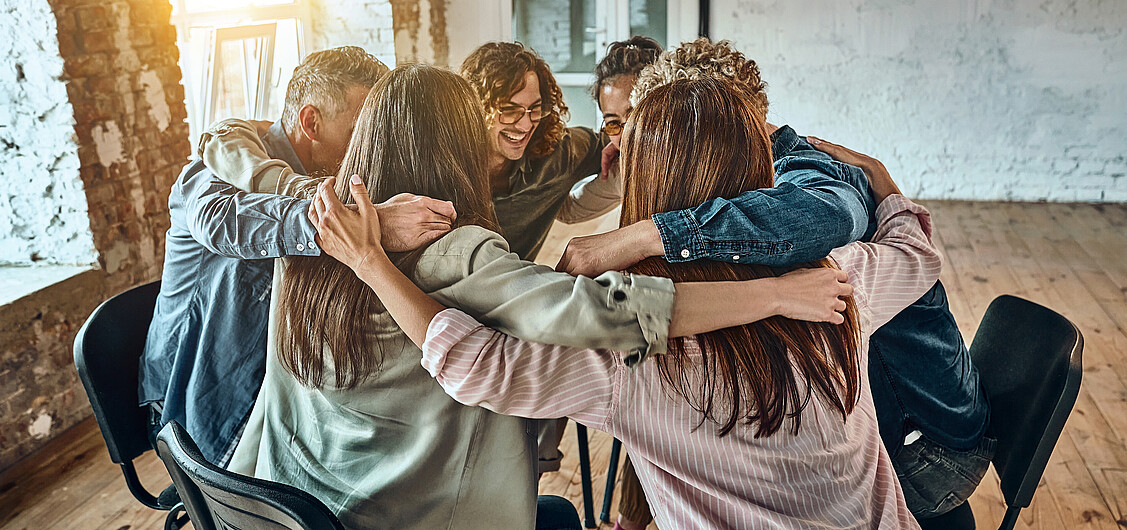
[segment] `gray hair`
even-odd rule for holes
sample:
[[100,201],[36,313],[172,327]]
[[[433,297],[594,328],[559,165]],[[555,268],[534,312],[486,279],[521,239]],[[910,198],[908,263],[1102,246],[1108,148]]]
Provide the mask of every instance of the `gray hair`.
[[348,90],[355,86],[371,87],[384,75],[389,72],[389,68],[362,48],[354,46],[344,46],[310,53],[295,69],[287,87],[285,103],[281,118],[282,127],[288,133],[296,129],[299,109],[307,104],[317,107],[327,119],[331,119],[342,110]]

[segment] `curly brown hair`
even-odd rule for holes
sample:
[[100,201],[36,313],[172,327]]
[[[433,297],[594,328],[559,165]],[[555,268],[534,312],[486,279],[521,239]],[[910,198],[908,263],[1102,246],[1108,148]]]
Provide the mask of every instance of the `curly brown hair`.
[[635,36],[625,41],[617,41],[609,44],[606,56],[595,66],[596,81],[590,88],[591,97],[599,104],[599,93],[603,86],[613,83],[618,77],[631,75],[636,76],[647,66],[654,63],[663,50],[660,44],[654,39],[642,36]]
[[551,154],[563,138],[568,111],[562,93],[548,65],[535,51],[518,42],[489,42],[478,47],[462,63],[460,73],[471,85],[479,96],[489,118],[493,117],[500,107],[515,94],[524,88],[523,81],[525,74],[531,71],[537,75],[541,99],[546,111],[528,144],[528,152],[536,158]]
[[703,37],[694,41],[683,43],[678,47],[662,53],[654,63],[642,70],[631,96],[632,105],[637,106],[639,101],[653,89],[679,79],[694,80],[708,78],[728,79],[737,83],[747,92],[760,113],[765,116],[769,107],[766,92],[767,85],[761,78],[759,69],[755,61],[748,58],[733,47],[730,41],[724,40],[714,43]]

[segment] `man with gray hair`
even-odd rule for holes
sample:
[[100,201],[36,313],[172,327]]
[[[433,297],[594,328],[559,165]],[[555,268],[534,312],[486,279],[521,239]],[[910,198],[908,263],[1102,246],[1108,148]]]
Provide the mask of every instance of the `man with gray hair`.
[[[389,68],[359,47],[342,47],[312,53],[296,68],[288,86],[282,119],[260,132],[250,121],[223,120],[203,135],[198,153],[173,185],[169,203],[171,225],[167,233],[162,282],[139,371],[139,404],[150,406],[152,434],[169,421],[176,420],[186,428],[208,460],[225,467],[241,435],[262,382],[265,369],[268,314],[275,258],[290,255],[319,255],[314,227],[305,214],[311,201],[302,197],[314,192],[322,177],[337,173],[358,114],[371,87]],[[385,225],[385,245],[407,251],[440,236],[449,226],[452,210],[447,203],[422,197],[398,196],[380,206],[381,224]]]

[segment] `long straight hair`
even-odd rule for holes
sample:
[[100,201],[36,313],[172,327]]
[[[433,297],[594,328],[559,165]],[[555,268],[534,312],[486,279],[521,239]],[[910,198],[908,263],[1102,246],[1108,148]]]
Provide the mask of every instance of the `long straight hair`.
[[[700,357],[688,354],[686,338],[671,341],[669,353],[655,358],[666,388],[683,397],[702,415],[701,425],[707,420],[717,423],[719,436],[725,436],[740,424],[756,424],[755,437],[773,435],[789,417],[793,434],[800,430],[800,414],[815,393],[845,417],[854,409],[860,392],[859,356],[860,336],[856,306],[849,297],[843,325],[799,321],[778,317],[698,335]],[[694,207],[713,198],[734,198],[743,192],[774,185],[770,140],[764,120],[750,96],[737,85],[717,79],[678,80],[651,91],[634,109],[622,138],[622,168],[625,184],[621,226],[649,218],[652,214]],[[652,257],[631,268],[632,272],[669,278],[681,282],[752,279],[777,276],[798,268],[834,267],[829,258],[786,268],[707,261],[672,263]]]
[[[425,65],[415,64],[397,67],[379,81],[367,95],[339,173],[336,191],[343,203],[352,204],[347,178],[356,173],[365,179],[372,202],[381,202],[397,194],[407,192],[452,202],[458,214],[455,226],[476,224],[496,231],[494,209],[488,198],[487,164],[488,148],[483,107],[469,84],[455,73]],[[280,289],[278,347],[281,364],[304,385],[316,388],[325,386],[324,369],[327,355],[331,356],[336,388],[351,389],[379,370],[383,357],[382,351],[373,352],[369,334],[374,332],[372,314],[384,311],[378,297],[349,268],[327,255],[288,258]],[[399,268],[410,277],[421,250],[390,256]]]

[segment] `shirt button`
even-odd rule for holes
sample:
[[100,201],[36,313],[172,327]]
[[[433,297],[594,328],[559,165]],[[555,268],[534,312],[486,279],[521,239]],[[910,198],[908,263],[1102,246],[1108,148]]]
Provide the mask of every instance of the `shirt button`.
[[691,254],[689,250],[687,249],[683,249],[680,253],[681,257],[684,258],[689,258]]
[[310,249],[315,249],[316,247],[315,243],[312,241],[311,241],[307,243],[307,247]]
[[304,245],[299,243],[299,244],[296,245],[296,250],[300,252],[305,250],[305,246]]
[[734,255],[732,259],[735,261],[739,261],[740,260],[740,256],[738,255]]
[[261,250],[260,253],[263,256],[267,256],[268,252],[265,250]]

